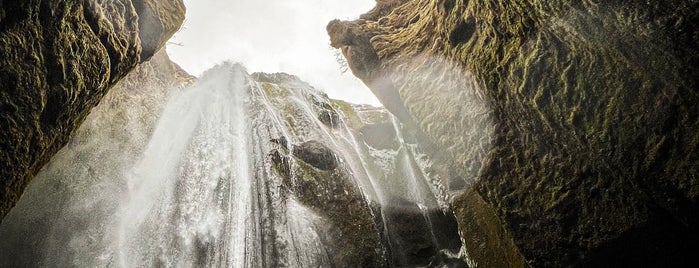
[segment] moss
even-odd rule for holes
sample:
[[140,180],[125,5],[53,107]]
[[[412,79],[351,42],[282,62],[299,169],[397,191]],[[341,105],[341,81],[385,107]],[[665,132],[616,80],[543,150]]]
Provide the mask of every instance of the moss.
[[349,124],[352,128],[357,128],[363,124],[360,118],[357,114],[355,108],[350,103],[340,100],[331,100],[331,105],[335,110],[340,111],[345,119]]
[[478,267],[525,267],[526,262],[516,246],[511,236],[501,222],[494,210],[487,204],[482,199],[479,194],[474,191],[468,191],[459,196],[452,204],[456,216],[459,221],[460,231],[463,243],[471,259],[476,261]]
[[[699,184],[695,172],[699,163],[697,140],[699,122],[685,119],[698,117],[696,86],[699,75],[697,43],[696,27],[699,16],[697,3],[690,1],[607,3],[552,1],[463,1],[413,0],[395,8],[392,13],[370,21],[347,22],[345,31],[360,37],[342,44],[351,46],[368,38],[379,60],[362,73],[384,73],[391,77],[391,85],[367,84],[371,87],[396,88],[400,95],[399,105],[404,105],[424,131],[459,164],[460,176],[478,175],[477,191],[493,209],[521,253],[535,267],[566,266],[603,260],[637,263],[680,263],[690,257],[670,258],[660,252],[653,253],[653,242],[628,234],[642,229],[651,232],[667,233],[669,238],[682,232],[674,249],[681,253],[697,237],[696,226],[699,222],[699,200],[696,195]],[[472,126],[486,126],[489,118],[494,121],[492,147],[478,146],[479,134]],[[475,116],[468,112],[475,97],[486,101],[489,116]],[[644,249],[634,252],[610,247],[642,240]],[[329,34],[340,36],[336,22]],[[661,235],[654,238],[660,243],[666,241]],[[663,222],[655,221],[668,215]],[[354,51],[366,48],[358,45]],[[351,67],[353,57],[347,57]],[[475,80],[477,87],[469,86]]]
[[[4,17],[0,22],[0,43],[3,53],[0,64],[0,127],[3,131],[0,136],[0,219],[15,205],[29,182],[60,148],[67,143],[71,135],[85,119],[92,108],[98,104],[109,88],[136,66],[142,58],[137,19],[139,15],[130,3],[113,2],[19,1],[14,3],[1,3],[0,8]],[[168,38],[182,21],[167,25],[159,31],[151,32],[154,38]],[[183,8],[182,1],[168,1],[163,7],[170,5]],[[184,16],[184,11],[166,14],[173,17]],[[13,11],[5,14],[5,10]]]
[[261,84],[266,95],[266,96],[276,98],[284,98],[290,96],[291,92],[290,93],[289,89],[284,86],[279,84],[275,84],[268,82],[262,82]]
[[340,167],[331,171],[320,170],[298,159],[294,168],[295,177],[291,178],[287,186],[300,202],[317,213],[327,218],[333,225],[329,227],[333,245],[327,247],[335,265],[350,267],[382,267],[386,266],[379,237],[379,233],[373,220],[369,207],[358,188],[348,176],[349,172]]

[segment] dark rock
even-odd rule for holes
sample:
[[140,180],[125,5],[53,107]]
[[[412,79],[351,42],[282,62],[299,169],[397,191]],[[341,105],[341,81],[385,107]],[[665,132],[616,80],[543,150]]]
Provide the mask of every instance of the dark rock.
[[[381,216],[386,229],[391,236],[386,238],[390,244],[393,265],[397,267],[405,267],[424,266],[428,264],[431,258],[443,249],[458,250],[461,244],[457,229],[457,224],[452,213],[445,214],[439,208],[430,208],[424,211],[416,204],[395,196],[389,203],[381,207]],[[431,232],[424,231],[431,230]]]
[[[0,130],[0,219],[4,216],[15,204],[31,179],[57,151],[65,145],[73,132],[82,122],[93,107],[97,105],[108,89],[138,64],[151,56],[178,29],[184,18],[184,5],[180,0],[104,1],[61,1],[57,0],[35,1],[2,1],[0,5]],[[154,20],[158,22],[157,26],[149,27]]]
[[283,136],[279,137],[281,138],[272,139],[269,141],[276,144],[282,147],[283,148],[288,150],[288,140]]
[[[386,257],[381,242],[377,226],[373,219],[370,207],[352,178],[351,172],[341,167],[334,168],[330,170],[323,170],[309,164],[304,161],[295,162],[293,177],[288,173],[289,179],[285,179],[284,184],[301,203],[328,219],[323,241],[324,247],[328,252],[334,267],[387,267]],[[313,150],[329,150],[317,142],[306,142],[307,147],[322,148]],[[283,155],[278,162],[284,163]]]
[[293,147],[293,155],[314,167],[323,170],[331,170],[335,169],[338,165],[337,159],[334,153],[328,147],[321,143],[316,141],[308,141]]
[[340,124],[341,120],[339,115],[335,110],[331,109],[324,109],[319,112],[318,119],[324,124],[329,127],[334,128],[338,127]]

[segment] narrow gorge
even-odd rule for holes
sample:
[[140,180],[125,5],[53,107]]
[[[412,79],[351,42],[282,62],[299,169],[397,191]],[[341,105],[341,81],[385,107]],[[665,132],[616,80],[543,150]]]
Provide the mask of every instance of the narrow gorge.
[[[190,75],[165,52],[166,43],[185,21],[185,2],[177,0],[0,1],[0,267],[612,267],[695,267],[695,251],[699,246],[699,93],[699,2],[691,0],[613,3],[588,0],[572,2],[558,1],[376,0],[376,6],[356,19],[331,20],[324,29],[341,62],[378,98],[383,108],[331,98],[324,90],[292,74],[248,71],[245,63],[223,62],[197,76]],[[314,56],[308,55],[307,69],[315,70]]]

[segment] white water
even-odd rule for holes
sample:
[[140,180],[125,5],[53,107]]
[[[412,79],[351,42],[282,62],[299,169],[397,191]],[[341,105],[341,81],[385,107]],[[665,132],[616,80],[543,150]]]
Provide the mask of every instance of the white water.
[[[121,267],[150,266],[161,264],[171,267],[191,266],[196,262],[210,266],[241,267],[245,265],[246,231],[246,220],[250,216],[251,182],[248,142],[249,125],[245,111],[246,92],[242,70],[232,69],[214,69],[209,75],[220,79],[206,80],[197,87],[177,97],[167,106],[141,160],[127,174],[128,190],[118,214],[118,262]],[[201,256],[203,248],[214,248],[211,255]],[[154,234],[160,234],[149,241],[143,241],[142,237]]]
[[[320,267],[353,265],[342,258],[345,235],[374,235],[382,240],[372,248],[364,244],[384,265],[403,266],[416,261],[415,252],[426,247],[437,250],[450,243],[441,230],[445,216],[440,205],[447,197],[438,195],[439,183],[424,172],[425,166],[416,161],[417,147],[404,141],[400,124],[393,118],[399,148],[379,150],[369,147],[358,133],[350,128],[349,115],[344,116],[338,127],[325,126],[318,118],[319,103],[329,103],[327,97],[302,82],[274,76],[280,83],[264,83],[254,80],[239,65],[225,64],[209,71],[194,85],[168,102],[148,143],[135,160],[125,161],[132,156],[118,146],[109,152],[92,151],[91,141],[66,149],[37,177],[20,204],[5,220],[0,228],[0,251],[18,253],[0,255],[0,266],[155,267]],[[299,173],[298,160],[289,153],[295,145],[311,140],[320,141],[336,154],[339,164],[337,170],[312,179],[322,192],[303,193],[306,177]],[[373,233],[341,226],[347,217],[352,221],[361,220],[363,216],[334,216],[347,214],[354,205],[364,210],[366,217],[373,217]],[[272,151],[280,152],[289,162],[292,179],[285,179],[269,159]],[[333,201],[360,199],[359,203],[337,205],[337,213],[321,210],[322,204],[307,203],[322,197]],[[269,140],[282,137],[289,143],[287,150]],[[80,165],[70,165],[73,161],[85,161]],[[417,239],[422,245],[406,243]],[[49,192],[52,200],[41,199]],[[87,155],[79,160],[76,155]]]

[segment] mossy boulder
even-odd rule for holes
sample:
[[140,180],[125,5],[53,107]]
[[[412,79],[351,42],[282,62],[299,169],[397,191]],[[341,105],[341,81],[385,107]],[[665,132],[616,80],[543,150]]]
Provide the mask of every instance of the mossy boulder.
[[338,165],[337,158],[332,150],[320,142],[316,141],[307,141],[299,145],[293,147],[293,155],[297,157],[312,166],[319,169],[324,170],[331,170],[335,169]]
[[[54,154],[68,142],[70,136],[111,87],[139,63],[151,57],[180,26],[184,18],[184,6],[180,0],[59,1],[32,1],[3,1],[0,5],[0,130],[0,219],[14,206],[29,182]],[[156,27],[151,23],[156,21],[160,26]]]
[[[364,81],[392,113],[407,111],[409,117],[456,163],[456,172],[468,186],[453,204],[466,245],[473,234],[484,233],[495,239],[471,256],[475,262],[500,266],[566,267],[571,266],[687,266],[697,264],[692,250],[698,246],[699,202],[699,98],[696,90],[699,74],[699,2],[684,0],[658,2],[628,1],[623,3],[548,1],[518,1],[411,0],[353,22],[332,21],[328,26],[332,46],[342,49],[354,74]],[[483,200],[475,204],[457,200]],[[467,226],[470,221],[484,224]]]
[[[319,168],[300,158],[292,160],[297,154],[287,156],[283,151],[275,150],[270,154],[275,169],[282,177],[285,188],[302,204],[328,220],[328,225],[322,241],[334,266],[341,267],[386,267],[387,265],[377,226],[373,219],[369,205],[351,177],[350,173],[345,167],[334,164],[334,168]],[[306,142],[304,147],[311,147],[325,152],[328,148],[316,142]],[[318,154],[315,154],[311,162],[315,161]],[[331,152],[330,156],[334,159],[335,155]],[[305,152],[299,155],[307,155]]]

